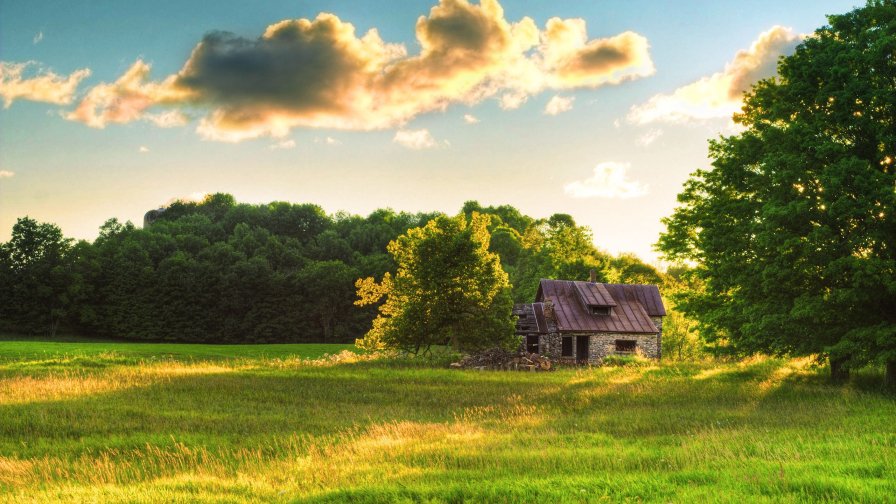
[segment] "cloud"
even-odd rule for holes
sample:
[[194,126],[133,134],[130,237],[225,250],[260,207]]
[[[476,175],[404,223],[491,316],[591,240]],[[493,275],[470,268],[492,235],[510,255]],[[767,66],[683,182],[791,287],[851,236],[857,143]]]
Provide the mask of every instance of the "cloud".
[[478,118],[471,114],[464,114],[463,118],[466,124],[475,124],[481,122]]
[[627,117],[629,123],[644,124],[658,121],[675,122],[697,121],[718,118],[730,118],[733,113],[741,111],[743,95],[756,81],[776,75],[777,62],[780,56],[792,54],[796,47],[804,37],[795,33],[792,29],[779,26],[775,26],[760,35],[749,49],[739,51],[731,62],[726,65],[724,70],[677,89],[670,94],[662,94],[654,96],[645,103],[632,107]]
[[573,107],[573,102],[576,97],[567,97],[555,95],[548,102],[543,112],[548,115],[556,115],[571,110]]
[[499,106],[504,110],[513,110],[519,108],[528,100],[529,94],[525,91],[513,91],[502,94],[499,99]]
[[[58,75],[50,71],[40,68],[37,63],[28,61],[24,63],[0,62],[0,95],[3,99],[5,108],[9,108],[15,100],[19,99],[63,105],[71,103],[78,86],[81,81],[90,75],[90,70],[85,68],[77,70],[67,76]],[[37,67],[36,72],[28,72],[33,67]],[[25,73],[34,75],[26,78]]]
[[182,126],[188,122],[188,118],[182,113],[176,110],[170,110],[165,112],[150,114],[151,113],[144,114],[143,118],[161,128],[168,128]]
[[[92,127],[103,128],[110,123],[126,123],[134,120],[147,118],[144,113],[150,106],[169,103],[177,103],[185,97],[186,93],[171,86],[173,78],[168,78],[164,83],[149,82],[150,65],[138,59],[114,84],[102,83],[92,88],[74,111],[66,115],[68,119],[82,122]],[[162,116],[149,116],[149,120],[164,127],[164,120],[161,124],[152,118],[166,117]]]
[[553,18],[548,21],[543,37],[542,51],[553,88],[595,87],[610,83],[619,83],[623,81],[651,75],[656,71],[649,55],[649,45],[646,38],[634,32],[627,31],[613,37],[588,41],[585,21],[581,19],[566,19]]
[[438,147],[438,144],[427,129],[422,129],[418,130],[399,130],[394,137],[392,141],[410,149],[420,150]]
[[39,43],[43,40],[44,36],[43,32],[39,31],[33,38],[33,44],[35,45]]
[[14,176],[15,174],[16,173],[8,170],[0,170],[0,178],[10,178]]
[[206,33],[178,72],[159,81],[149,81],[149,65],[140,60],[114,83],[95,86],[69,118],[97,127],[140,119],[150,107],[159,106],[199,114],[197,131],[204,139],[235,142],[263,136],[281,138],[297,127],[361,130],[399,128],[421,113],[444,110],[455,103],[471,105],[496,96],[505,110],[519,107],[532,95],[548,89],[591,88],[653,74],[646,38],[630,31],[607,38],[588,40],[583,19],[551,19],[543,31],[527,16],[514,23],[505,19],[503,9],[496,0],[483,0],[477,5],[464,0],[443,0],[417,21],[415,30],[419,53],[410,55],[404,45],[384,42],[375,28],[358,36],[353,25],[332,14],[321,13],[314,19],[284,20],[270,25],[259,38],[251,39],[224,32]]
[[269,149],[275,150],[276,149],[292,149],[296,147],[296,142],[291,139],[287,140],[283,140],[273,144],[269,146]]
[[148,147],[144,146],[140,146],[138,150],[139,154],[140,152],[141,154],[150,152],[150,150]]
[[637,140],[637,143],[642,146],[647,147],[663,135],[664,131],[661,129],[653,129],[641,135]]
[[592,177],[581,181],[576,181],[566,185],[564,189],[567,194],[575,198],[587,198],[594,197],[627,199],[647,195],[647,186],[639,182],[626,180],[626,173],[630,165],[626,163],[605,162],[597,165],[594,169]]

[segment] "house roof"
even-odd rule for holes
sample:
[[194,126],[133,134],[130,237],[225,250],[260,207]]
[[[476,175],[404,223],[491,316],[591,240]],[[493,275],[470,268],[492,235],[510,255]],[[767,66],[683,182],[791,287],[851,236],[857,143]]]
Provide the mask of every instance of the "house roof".
[[[550,280],[542,279],[536,297],[536,302],[552,301],[554,317],[558,331],[563,332],[607,332],[630,333],[655,333],[660,332],[650,317],[660,317],[666,315],[657,285],[607,284],[562,280]],[[610,315],[596,315],[591,312],[590,307],[611,307]]]
[[544,307],[543,303],[527,303],[525,304],[515,304],[513,310],[513,314],[517,316],[516,329],[517,334],[524,334],[547,333],[551,331],[544,313]]

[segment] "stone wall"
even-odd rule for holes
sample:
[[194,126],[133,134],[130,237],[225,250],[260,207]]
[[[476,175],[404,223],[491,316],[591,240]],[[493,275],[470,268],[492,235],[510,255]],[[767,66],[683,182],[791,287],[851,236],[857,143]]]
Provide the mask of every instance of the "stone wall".
[[540,350],[540,354],[548,357],[553,360],[560,360],[561,356],[561,336],[557,333],[550,333],[546,335],[541,335],[539,348]]
[[[612,333],[574,334],[562,335],[558,333],[551,333],[540,337],[539,353],[557,361],[574,359],[569,357],[561,357],[562,343],[562,336],[590,336],[589,343],[589,363],[599,365],[606,356],[616,354],[615,343],[616,339],[634,341],[639,353],[648,358],[659,359],[661,354],[660,343],[660,335],[646,334]],[[573,340],[573,353],[576,348],[575,340]]]
[[[589,354],[589,361],[594,361],[601,362],[607,355],[618,354],[615,350],[615,343],[616,339],[623,340],[635,341],[637,352],[648,358],[659,359],[660,355],[659,340],[658,335],[648,334],[612,333],[600,333],[592,335],[590,341]],[[631,353],[626,352],[622,355],[630,355]]]
[[661,345],[662,341],[662,337],[663,317],[651,317],[652,321],[659,331],[657,335],[657,353],[656,358],[661,359],[662,352]]

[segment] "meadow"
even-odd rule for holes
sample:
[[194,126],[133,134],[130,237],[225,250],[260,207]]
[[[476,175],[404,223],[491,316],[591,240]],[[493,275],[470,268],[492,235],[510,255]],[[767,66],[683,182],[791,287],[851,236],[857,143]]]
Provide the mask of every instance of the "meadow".
[[844,386],[831,385],[812,361],[756,358],[740,362],[693,362],[562,370],[546,373],[457,371],[444,368],[443,362],[360,355],[345,345],[196,345],[75,341],[56,342],[0,341],[0,500],[52,502],[591,502],[596,501],[693,502],[886,502],[896,496],[896,398],[879,391],[880,374],[868,370]]

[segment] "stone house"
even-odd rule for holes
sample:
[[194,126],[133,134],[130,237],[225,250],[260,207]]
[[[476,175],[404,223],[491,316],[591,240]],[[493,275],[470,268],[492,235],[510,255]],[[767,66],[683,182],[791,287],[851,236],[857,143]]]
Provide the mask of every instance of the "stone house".
[[657,285],[611,284],[593,282],[541,279],[535,302],[515,305],[513,313],[517,316],[516,333],[523,337],[523,345],[528,352],[541,354],[561,362],[600,364],[607,355],[631,355],[637,353],[649,358],[660,359],[661,352],[662,319],[666,314]]

